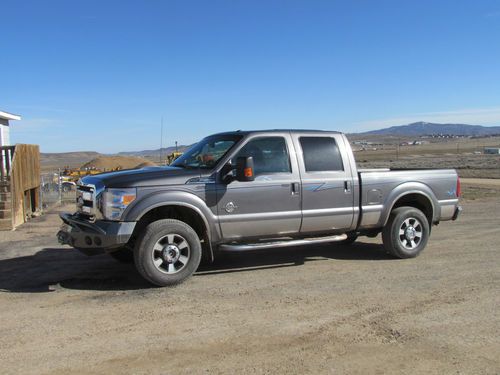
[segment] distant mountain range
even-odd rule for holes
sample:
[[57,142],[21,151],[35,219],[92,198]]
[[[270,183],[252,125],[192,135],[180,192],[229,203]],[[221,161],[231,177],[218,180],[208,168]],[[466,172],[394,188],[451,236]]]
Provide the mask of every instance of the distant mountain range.
[[500,134],[500,126],[495,126],[489,127],[477,125],[457,124],[444,124],[424,122],[416,122],[407,125],[395,126],[382,129],[365,132],[358,134],[377,135],[387,135],[410,136],[435,135],[442,134],[472,136],[483,136],[496,134]]

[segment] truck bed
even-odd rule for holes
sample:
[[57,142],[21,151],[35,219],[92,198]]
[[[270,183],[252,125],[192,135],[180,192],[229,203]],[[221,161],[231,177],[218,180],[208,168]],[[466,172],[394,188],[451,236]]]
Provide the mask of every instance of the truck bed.
[[359,228],[363,229],[368,228],[383,227],[394,204],[401,195],[410,193],[419,194],[427,197],[432,204],[432,223],[452,219],[458,199],[457,194],[457,181],[458,177],[456,171],[452,169],[359,169],[358,173],[360,192],[360,199],[361,217],[359,221]]

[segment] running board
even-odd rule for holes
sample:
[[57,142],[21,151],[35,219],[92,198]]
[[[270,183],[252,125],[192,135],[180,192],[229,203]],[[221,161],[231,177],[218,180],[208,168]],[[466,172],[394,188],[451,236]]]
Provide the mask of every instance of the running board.
[[338,242],[347,239],[346,233],[341,235],[301,239],[292,239],[282,240],[270,242],[265,242],[246,244],[241,244],[237,243],[231,244],[223,244],[219,246],[219,251],[237,252],[268,249],[279,248],[297,246],[319,244],[323,243]]

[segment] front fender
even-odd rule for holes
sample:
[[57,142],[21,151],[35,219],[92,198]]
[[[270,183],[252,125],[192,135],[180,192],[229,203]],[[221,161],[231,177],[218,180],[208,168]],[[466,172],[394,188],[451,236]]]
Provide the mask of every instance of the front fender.
[[220,239],[219,227],[217,223],[217,218],[203,200],[195,194],[183,191],[160,191],[151,193],[141,197],[130,206],[124,213],[123,221],[139,221],[146,213],[155,208],[165,206],[181,206],[189,208],[198,213],[203,220],[207,228],[210,242],[218,242]]

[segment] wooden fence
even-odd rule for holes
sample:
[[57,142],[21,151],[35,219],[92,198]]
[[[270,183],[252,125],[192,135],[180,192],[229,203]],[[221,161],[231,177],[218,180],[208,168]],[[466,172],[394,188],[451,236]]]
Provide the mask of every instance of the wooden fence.
[[0,175],[4,185],[9,185],[10,194],[4,196],[9,196],[11,202],[12,216],[12,228],[25,222],[28,217],[40,207],[40,160],[39,145],[18,144],[14,146],[4,146],[0,147],[1,160],[0,161],[1,171]]

